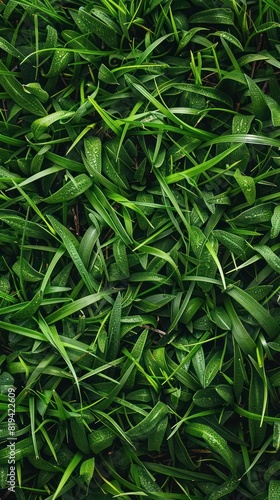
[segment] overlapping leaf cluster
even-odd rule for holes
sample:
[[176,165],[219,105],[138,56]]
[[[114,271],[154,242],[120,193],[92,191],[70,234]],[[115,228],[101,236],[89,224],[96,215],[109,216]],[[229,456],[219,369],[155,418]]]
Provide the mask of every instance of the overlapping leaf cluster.
[[17,498],[39,499],[72,498],[134,498],[212,500],[223,498],[272,500],[280,495],[279,349],[280,195],[279,6],[274,0],[249,1],[163,0],[101,0],[93,2],[10,0],[0,5],[0,94],[1,100],[0,143],[0,250],[1,425],[0,486],[6,488],[7,466],[7,390],[14,384],[17,392]]

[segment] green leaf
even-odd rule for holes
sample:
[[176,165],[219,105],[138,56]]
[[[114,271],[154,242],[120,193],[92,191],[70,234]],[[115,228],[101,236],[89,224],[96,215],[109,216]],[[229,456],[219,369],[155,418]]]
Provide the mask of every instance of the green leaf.
[[79,452],[75,454],[75,455],[67,466],[65,471],[57,487],[53,496],[53,500],[54,500],[59,496],[61,491],[63,487],[71,476],[73,472],[83,458],[83,454]]
[[234,222],[236,225],[250,224],[254,225],[270,221],[272,216],[272,207],[270,203],[263,203],[265,204],[260,204],[250,208],[242,212],[238,215],[229,220]]
[[237,47],[242,51],[244,50],[242,45],[238,39],[235,36],[228,32],[224,31],[218,31],[212,34],[215,36],[218,36],[226,40],[231,43]]
[[269,485],[268,496],[268,500],[277,500],[278,496],[279,498],[280,490],[280,480],[273,479],[275,480],[270,480]]
[[56,232],[58,232],[67,251],[79,273],[87,288],[90,293],[94,293],[98,288],[97,283],[87,270],[77,250],[78,242],[75,237],[73,237],[72,233],[59,222],[52,216],[48,216],[48,218]]
[[186,426],[186,432],[191,436],[197,437],[203,439],[213,452],[221,456],[223,460],[227,466],[231,471],[234,471],[236,467],[236,462],[232,451],[229,447],[225,439],[220,436],[220,435],[209,426],[203,424],[197,423],[188,423]]
[[91,179],[85,174],[81,174],[73,178],[72,178],[57,191],[48,197],[44,199],[44,202],[51,204],[60,203],[66,201],[70,201],[75,198],[79,196],[91,187],[92,183]]
[[57,111],[55,112],[43,117],[36,120],[32,123],[31,128],[35,138],[35,140],[39,140],[42,134],[54,123],[58,121],[62,124],[62,120],[67,120],[73,116],[75,112],[69,111]]
[[233,306],[231,301],[227,298],[225,301],[225,307],[229,317],[232,324],[232,329],[231,327],[232,334],[242,351],[247,355],[255,356],[256,349],[257,347],[254,341],[249,334],[241,322],[237,313]]
[[280,205],[276,205],[278,206],[275,206],[271,219],[271,224],[272,226],[271,231],[271,238],[277,238],[280,232]]
[[95,10],[93,15],[89,14],[84,7],[80,7],[78,13],[77,23],[81,30],[85,33],[93,33],[99,38],[107,45],[114,48],[118,46],[118,39],[114,24],[110,20],[110,24],[108,24],[108,20],[106,18],[106,22],[97,17],[97,11]]
[[267,310],[252,297],[248,293],[234,285],[233,285],[227,289],[226,293],[239,303],[246,310],[253,316],[267,333],[271,337],[277,335],[278,331],[278,326],[276,321]]
[[271,248],[266,245],[255,245],[254,248],[266,261],[272,269],[278,273],[280,273],[280,258],[273,252]]
[[18,277],[24,281],[32,282],[36,282],[42,280],[44,276],[44,275],[33,268],[26,259],[22,257],[21,259],[14,263],[13,267],[12,268],[15,273]]
[[99,68],[98,75],[98,79],[104,82],[110,84],[117,85],[119,84],[113,72],[102,63],[100,67]]
[[30,302],[27,303],[24,307],[19,309],[13,316],[13,320],[16,321],[29,318],[33,316],[40,306],[42,302],[43,296],[43,292],[40,290],[36,292],[36,293]]
[[180,181],[185,178],[186,179],[190,178],[205,172],[213,167],[225,158],[230,154],[238,149],[241,146],[239,145],[231,147],[225,151],[217,155],[213,158],[204,162],[199,165],[190,168],[182,172],[175,173],[170,175],[165,178],[166,183],[169,184]]
[[240,479],[231,479],[233,480],[228,480],[223,483],[223,484],[216,487],[209,497],[209,500],[217,500],[226,496],[234,491],[236,491],[240,484]]
[[240,170],[236,169],[234,176],[246,199],[249,205],[253,205],[255,203],[256,197],[256,189],[255,182],[253,178],[249,176],[241,174]]
[[245,76],[247,83],[252,104],[253,113],[255,114],[258,119],[264,120],[267,114],[268,109],[267,108],[267,103],[264,95],[262,91],[261,90],[252,79],[245,74]]
[[156,294],[147,297],[136,302],[135,306],[146,313],[159,309],[163,307],[173,300],[175,297],[175,295],[167,294]]
[[[251,372],[251,378],[249,392],[248,408],[250,412],[260,414],[266,414],[266,402],[264,382],[258,373],[252,367]],[[252,445],[256,448],[259,448],[263,443],[265,439],[266,433],[266,424],[252,420],[249,420],[249,428]]]
[[210,8],[205,11],[199,12],[193,15],[189,20],[190,23],[216,24],[234,25],[234,17],[232,9],[220,8]]
[[120,328],[121,324],[122,304],[122,300],[121,295],[119,292],[116,299],[115,299],[113,307],[111,311],[109,324],[108,331],[108,342],[107,359],[110,361],[116,359],[118,355],[120,347]]
[[80,475],[82,479],[86,484],[88,487],[90,483],[94,473],[95,465],[95,457],[92,457],[82,462],[81,466],[80,467]]
[[219,242],[227,248],[234,254],[238,256],[243,256],[245,253],[247,248],[246,241],[245,239],[240,236],[223,230],[217,229],[212,232],[213,233]]
[[49,325],[50,324],[60,320],[74,313],[83,309],[108,296],[113,292],[109,291],[103,291],[105,292],[96,293],[81,298],[76,300],[69,304],[67,304],[62,307],[45,318]]
[[84,145],[86,157],[90,169],[89,174],[91,175],[92,170],[95,172],[101,173],[102,167],[102,145],[101,140],[97,137],[89,137],[84,139]]
[[41,87],[40,83],[35,82],[33,83],[29,83],[23,86],[24,90],[32,95],[33,95],[43,102],[47,102],[49,98],[49,94]]
[[0,83],[1,85],[7,93],[10,99],[11,99],[21,108],[37,116],[42,116],[44,117],[47,113],[45,109],[40,102],[35,96],[31,94],[27,94],[24,90],[22,86],[12,72],[6,67],[2,61],[0,61]]

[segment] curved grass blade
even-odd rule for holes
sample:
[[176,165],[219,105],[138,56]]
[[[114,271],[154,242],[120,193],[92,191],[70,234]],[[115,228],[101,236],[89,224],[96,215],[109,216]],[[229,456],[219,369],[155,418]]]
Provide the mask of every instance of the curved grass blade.
[[59,497],[62,489],[67,482],[69,478],[71,478],[73,472],[83,458],[83,454],[79,451],[72,459],[66,469],[58,485],[52,498],[54,500]]
[[54,323],[83,309],[105,298],[109,298],[113,291],[104,291],[99,293],[95,293],[81,298],[76,300],[69,304],[67,304],[56,311],[52,313],[46,317],[46,323],[50,324]]
[[214,137],[214,134],[195,128],[189,125],[178,118],[166,107],[144,88],[140,84],[132,83],[136,90],[141,94],[150,102],[160,111],[161,111],[163,115],[170,119],[171,121],[185,130],[189,131],[190,136],[200,139],[209,139]]
[[232,327],[231,330],[234,337],[237,343],[241,349],[246,355],[251,355],[254,359],[255,355],[257,346],[241,322],[238,315],[229,298],[227,296],[224,301],[226,310],[229,317],[232,323]]
[[237,146],[232,146],[225,151],[215,156],[211,159],[204,162],[200,164],[183,171],[184,172],[178,172],[174,174],[168,175],[165,179],[166,183],[169,184],[173,183],[178,182],[183,179],[193,177],[205,172],[210,169],[229,155],[235,151],[240,147],[240,144],[236,145]]
[[32,94],[28,94],[24,91],[22,86],[12,72],[6,67],[2,61],[0,61],[0,83],[1,85],[9,95],[9,98],[16,102],[20,107],[36,116],[42,117],[47,115],[46,111],[39,100]]
[[84,265],[82,260],[78,252],[78,247],[79,243],[69,230],[65,227],[52,216],[49,215],[48,218],[56,232],[58,232],[67,251],[79,273],[87,288],[90,293],[95,293],[99,286],[95,279],[91,276]]
[[233,285],[227,289],[226,293],[239,303],[241,306],[253,316],[267,333],[271,337],[276,336],[279,332],[279,330],[277,322],[265,308],[251,296],[248,293],[234,285]]
[[38,325],[50,345],[54,347],[56,351],[58,351],[61,356],[64,360],[70,371],[77,386],[78,393],[79,393],[81,405],[82,403],[82,399],[79,382],[76,372],[73,366],[62,342],[58,334],[57,330],[55,326],[51,327],[49,326],[41,314],[39,314],[38,319]]

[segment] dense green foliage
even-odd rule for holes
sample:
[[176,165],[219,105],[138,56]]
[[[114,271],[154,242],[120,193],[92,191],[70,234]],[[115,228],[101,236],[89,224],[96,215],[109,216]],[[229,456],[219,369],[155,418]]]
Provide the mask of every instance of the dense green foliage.
[[0,4],[0,229],[0,340],[2,345],[0,384],[0,486],[5,492],[7,475],[8,387],[16,387],[16,430],[17,499],[92,498],[196,500],[239,499],[272,500],[280,497],[279,328],[280,250],[280,106],[279,65],[280,3],[276,0],[98,0],[94,1],[8,0]]

